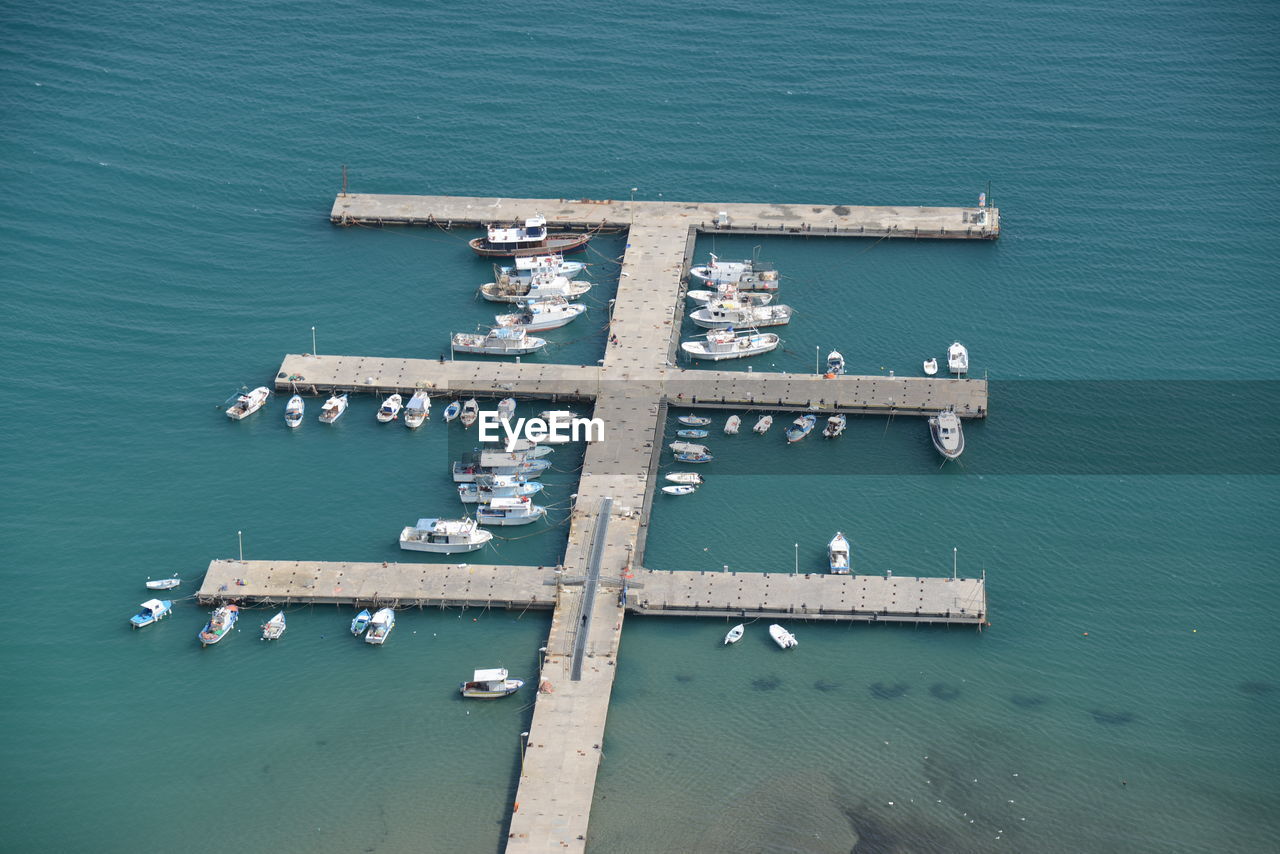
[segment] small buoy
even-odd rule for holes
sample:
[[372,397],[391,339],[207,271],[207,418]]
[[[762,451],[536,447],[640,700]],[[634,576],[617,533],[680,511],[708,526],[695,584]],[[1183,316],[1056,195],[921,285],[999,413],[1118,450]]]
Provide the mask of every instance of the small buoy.
[[1087,637],[1090,634],[1087,632],[1083,632],[1082,635]]
[[1192,628],[1192,633],[1197,633],[1197,629]]

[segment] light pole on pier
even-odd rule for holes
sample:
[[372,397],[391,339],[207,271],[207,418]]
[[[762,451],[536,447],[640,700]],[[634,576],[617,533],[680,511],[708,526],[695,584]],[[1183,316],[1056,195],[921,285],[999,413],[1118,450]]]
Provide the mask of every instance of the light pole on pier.
[[821,373],[819,366],[820,362],[819,355],[820,357],[820,345],[815,344],[815,374]]
[[313,344],[311,353],[314,357],[316,354],[316,327],[312,325],[311,330],[312,336],[312,340]]
[[239,562],[243,563],[244,560],[243,555],[243,546],[242,531],[238,530],[237,532],[239,551]]
[[629,207],[630,221],[631,227],[634,227],[634,196],[638,189],[636,186],[629,189],[631,193]]
[[793,574],[798,575],[798,543],[794,544],[795,552],[795,568]]

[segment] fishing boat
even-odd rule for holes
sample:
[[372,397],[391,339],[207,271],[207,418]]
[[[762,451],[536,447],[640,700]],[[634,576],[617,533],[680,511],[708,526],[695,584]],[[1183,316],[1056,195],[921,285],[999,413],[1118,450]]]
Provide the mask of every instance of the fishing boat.
[[508,397],[500,400],[496,406],[496,412],[500,422],[509,422],[515,412],[517,405],[516,399]]
[[710,433],[704,429],[682,429],[675,432],[679,438],[691,439],[697,439],[706,438]]
[[459,692],[466,698],[482,698],[486,699],[503,697],[514,693],[524,684],[522,680],[508,678],[508,670],[499,669],[480,669],[474,671],[472,680],[462,683]]
[[779,281],[778,271],[769,264],[755,260],[747,260],[736,262],[721,262],[715,254],[711,254],[709,264],[690,267],[690,277],[700,282],[716,285],[731,284],[742,290],[777,290]]
[[827,364],[826,373],[832,375],[844,375],[846,368],[844,356],[839,351],[833,350],[827,357]]
[[230,632],[237,622],[239,609],[236,605],[224,605],[214,610],[210,620],[197,636],[201,643],[206,646],[218,643]]
[[739,432],[742,418],[736,414],[733,414],[727,419],[724,428],[724,433],[728,435],[735,435]]
[[766,414],[759,418],[753,428],[754,433],[763,435],[771,428],[773,421],[773,416]]
[[322,408],[319,419],[322,423],[335,423],[347,409],[348,405],[348,394],[344,394],[331,396],[325,403]]
[[443,412],[443,418],[446,422],[450,422],[458,417],[461,411],[462,405],[460,402],[455,400],[450,402]]
[[676,461],[691,463],[706,463],[715,459],[704,445],[680,441],[671,443],[668,447],[673,452]]
[[722,286],[714,290],[695,289],[686,292],[686,297],[691,300],[704,306],[715,300],[734,299],[753,306],[764,306],[770,304],[774,294],[766,292],[739,292],[735,286]]
[[672,485],[660,487],[663,494],[676,496],[691,494],[697,490],[698,486],[691,484],[683,484],[679,485]]
[[743,637],[745,630],[745,624],[738,624],[729,630],[724,639],[724,645],[730,645],[738,642]]
[[265,386],[256,388],[250,391],[236,395],[226,410],[226,415],[233,420],[241,420],[256,412],[263,406],[270,395],[270,390]]
[[691,472],[672,472],[665,475],[665,479],[670,482],[678,484],[695,485],[699,485],[703,483],[703,477],[699,474]]
[[455,333],[452,337],[452,349],[457,352],[493,355],[526,355],[537,351],[546,346],[546,339],[528,335],[524,327],[496,327],[485,334]]
[[832,438],[840,436],[846,428],[847,422],[847,416],[843,414],[836,414],[829,417],[823,432],[824,437],[828,438]]
[[788,443],[794,443],[799,441],[806,437],[815,427],[817,420],[817,416],[813,414],[806,414],[795,419],[793,423],[786,428],[785,435]]
[[777,624],[771,624],[769,627],[769,632],[774,641],[783,649],[793,648],[798,646],[798,642],[794,635]]
[[954,374],[962,375],[968,372],[969,366],[968,350],[958,341],[952,344],[948,350],[948,363],[949,371]]
[[478,402],[474,397],[462,404],[460,419],[461,423],[464,428],[470,428],[476,421],[479,414],[479,406]]
[[497,497],[517,497],[533,495],[544,489],[544,484],[537,482],[530,482],[518,475],[495,475],[487,477],[482,481],[473,483],[460,483],[457,487],[460,500],[464,503],[489,504]]
[[837,533],[830,542],[828,547],[830,572],[834,574],[850,574],[850,549],[848,541],[841,532]]
[[151,599],[141,603],[139,612],[129,619],[131,626],[136,629],[150,625],[172,614],[172,600]]
[[424,423],[429,416],[430,408],[430,399],[427,392],[419,390],[410,399],[404,410],[404,424],[410,429],[417,429]]
[[367,629],[372,617],[371,612],[366,609],[362,609],[352,621],[350,626],[350,630],[353,635],[358,637]]
[[571,303],[563,297],[555,297],[547,299],[527,301],[518,312],[495,315],[495,321],[499,327],[521,328],[527,331],[544,331],[563,327],[585,313],[588,308],[584,305]]
[[470,246],[481,257],[519,257],[571,252],[582,249],[591,239],[591,233],[574,234],[548,231],[545,216],[538,214],[524,220],[523,224],[511,225],[489,225],[485,236],[468,241]]
[[482,477],[496,475],[521,475],[529,479],[536,479],[547,469],[551,466],[551,461],[543,459],[528,459],[510,465],[494,466],[483,466],[477,461],[465,461],[455,462],[452,467],[453,480],[457,483],[471,483]]
[[176,575],[168,578],[153,580],[148,579],[145,583],[146,588],[154,590],[167,590],[176,588],[181,584],[181,580]]
[[262,640],[275,640],[280,638],[284,633],[286,629],[286,619],[283,611],[279,611],[270,619],[262,625]]
[[375,612],[369,624],[368,630],[365,634],[364,639],[366,643],[378,645],[384,644],[395,625],[395,615],[393,610],[389,608],[383,608]]
[[556,299],[575,301],[586,295],[592,289],[592,283],[583,281],[575,281],[559,275],[538,275],[529,280],[519,280],[503,279],[481,285],[478,290],[481,297],[490,302],[505,303],[518,303],[539,302]]
[[305,408],[305,403],[302,397],[295,393],[289,400],[286,406],[284,417],[286,425],[290,428],[295,428],[301,425],[304,416]]
[[384,400],[376,414],[377,420],[382,423],[387,423],[397,419],[403,407],[402,403],[403,399],[401,395],[397,393],[390,396]]
[[749,332],[738,334],[731,327],[709,331],[703,340],[681,342],[681,349],[692,358],[716,361],[749,357],[772,351],[780,345],[780,338],[777,334]]
[[422,518],[413,526],[405,527],[400,534],[399,545],[400,549],[445,554],[465,553],[478,550],[490,542],[494,536],[491,532],[479,528],[475,520],[467,518],[455,519]]
[[757,328],[784,325],[790,322],[793,311],[790,306],[782,305],[754,306],[732,299],[711,301],[689,315],[691,321],[696,325],[703,328],[714,329],[742,326]]
[[928,422],[932,440],[935,447],[942,456],[950,460],[958,458],[964,451],[964,439],[960,419],[953,410],[949,409],[928,418]]
[[500,468],[517,466],[522,463],[535,461],[554,453],[554,448],[543,445],[534,445],[523,450],[510,451],[481,449],[478,454],[474,453],[468,455],[467,460],[475,462],[482,467],[493,468]]
[[547,507],[533,504],[528,495],[519,497],[493,498],[489,504],[478,506],[476,513],[476,520],[480,525],[508,526],[529,524],[545,516],[547,512]]
[[689,414],[680,416],[676,420],[681,424],[692,427],[703,427],[711,424],[711,418]]
[[495,278],[500,279],[504,276],[511,278],[529,280],[540,274],[560,275],[572,280],[585,269],[585,263],[576,261],[566,261],[561,254],[539,254],[515,257],[514,265],[501,266],[495,265]]

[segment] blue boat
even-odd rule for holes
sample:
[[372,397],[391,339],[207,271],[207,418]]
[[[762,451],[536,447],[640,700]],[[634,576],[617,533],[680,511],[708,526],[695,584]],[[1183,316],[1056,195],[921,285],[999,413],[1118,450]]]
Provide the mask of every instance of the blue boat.
[[168,600],[151,599],[141,604],[141,610],[129,620],[133,628],[141,628],[156,622],[170,615],[172,611],[172,602]]
[[676,461],[687,463],[704,463],[712,461],[713,457],[705,446],[699,444],[687,442],[673,442],[668,446],[674,455]]
[[703,429],[681,429],[683,430],[678,430],[676,435],[681,438],[696,439],[706,438],[708,435],[708,431]]
[[364,632],[369,625],[372,619],[372,614],[365,608],[352,620],[350,628],[353,635],[358,637]]
[[811,432],[816,424],[817,420],[817,416],[812,414],[807,414],[796,419],[793,424],[786,428],[785,434],[788,443],[793,443],[801,440]]

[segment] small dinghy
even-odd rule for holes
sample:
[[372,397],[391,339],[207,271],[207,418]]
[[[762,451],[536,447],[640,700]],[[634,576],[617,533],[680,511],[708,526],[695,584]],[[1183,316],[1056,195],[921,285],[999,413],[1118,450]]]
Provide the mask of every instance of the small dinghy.
[[786,438],[788,443],[794,443],[799,441],[806,437],[815,427],[817,420],[817,416],[813,414],[808,414],[796,418],[792,425],[788,426],[785,432]]
[[681,438],[690,439],[697,439],[706,438],[710,433],[704,429],[682,429],[677,431],[676,435]]
[[693,485],[699,485],[703,483],[703,479],[701,475],[693,472],[672,472],[665,475],[665,479],[670,482],[678,484]]
[[724,428],[724,433],[728,435],[737,435],[741,425],[741,417],[735,414],[729,417],[726,422]]
[[295,393],[289,400],[286,406],[284,417],[286,425],[290,428],[295,428],[301,425],[304,416],[305,408],[305,403],[302,397]]
[[833,350],[827,357],[827,364],[826,373],[833,376],[843,375],[846,369],[845,360],[839,351]]
[[395,625],[395,618],[394,611],[389,608],[384,608],[377,611],[370,621],[369,626],[364,638],[366,643],[378,645],[384,644]]
[[793,648],[798,646],[798,642],[794,635],[777,624],[773,624],[768,627],[770,635],[780,648],[784,649]]
[[397,393],[390,396],[383,401],[376,415],[377,420],[382,423],[387,423],[397,419],[403,407],[402,405],[403,399],[401,395]]
[[773,417],[770,415],[763,415],[758,420],[752,429],[755,433],[763,435],[769,430],[773,422]]
[[728,631],[724,639],[724,645],[730,645],[738,642],[743,637],[745,630],[745,624],[738,624]]
[[460,418],[463,428],[470,428],[477,420],[479,413],[479,406],[476,398],[471,398],[462,405]]
[[833,438],[842,434],[846,428],[847,422],[847,416],[843,414],[837,414],[829,417],[827,424],[823,432],[824,437],[829,438]]
[[923,371],[928,376],[933,376],[937,374],[938,370],[938,362],[936,358],[931,358],[923,361]]
[[331,424],[337,421],[347,409],[348,405],[348,396],[344,394],[331,396],[323,406],[319,418],[322,423],[327,423]]
[[962,375],[967,373],[969,367],[968,350],[958,341],[952,344],[948,351],[948,363],[949,371],[954,374]]
[[140,604],[141,610],[130,619],[131,626],[136,629],[144,627],[165,618],[172,613],[172,601],[152,599]]
[[661,491],[665,494],[674,496],[691,494],[697,490],[698,486],[690,484],[684,484],[680,485],[661,486]]
[[472,680],[461,684],[460,691],[463,697],[472,698],[499,698],[515,693],[525,683],[521,680],[508,678],[508,671],[504,669],[483,669],[474,671]]
[[284,633],[286,629],[286,619],[283,611],[278,611],[272,618],[262,625],[262,640],[275,640],[280,638]]
[[838,531],[829,544],[828,550],[829,554],[829,569],[832,574],[850,574],[850,550],[848,540]]
[[509,398],[501,399],[495,408],[500,422],[509,422],[514,415],[517,404],[514,398]]
[[256,412],[263,406],[270,395],[270,390],[266,387],[258,387],[250,391],[235,396],[226,410],[227,416],[234,420],[241,420]]
[[411,398],[404,410],[404,424],[410,429],[418,429],[429,416],[430,408],[430,397],[425,391],[418,391]]
[[443,412],[443,418],[446,422],[450,422],[458,418],[461,411],[462,404],[456,400],[450,402]]
[[957,459],[964,452],[964,439],[960,420],[953,410],[949,409],[929,418],[928,422],[934,446],[943,457],[949,460]]
[[676,419],[681,424],[692,427],[699,427],[706,426],[711,424],[711,419],[708,417],[697,416],[692,414],[680,416]]
[[175,575],[174,577],[155,580],[147,580],[145,583],[146,588],[154,590],[167,590],[176,588],[181,584],[181,580]]
[[360,636],[367,629],[372,617],[371,612],[366,609],[362,609],[352,621],[350,627],[351,633],[355,636]]
[[204,646],[215,644],[222,640],[234,627],[238,619],[238,607],[234,605],[226,605],[216,609],[213,613],[211,619],[198,634],[198,638]]

